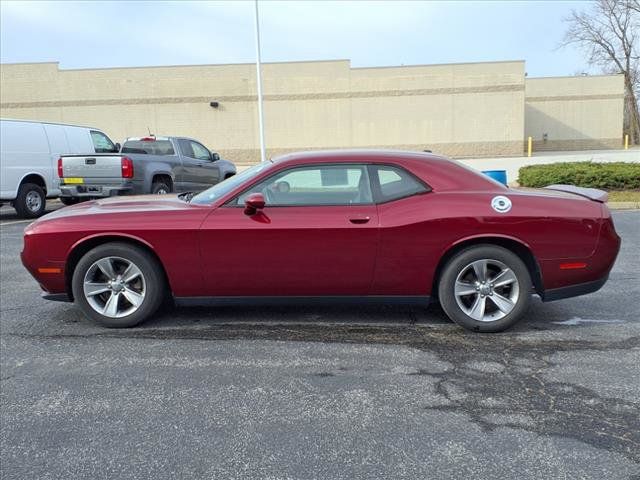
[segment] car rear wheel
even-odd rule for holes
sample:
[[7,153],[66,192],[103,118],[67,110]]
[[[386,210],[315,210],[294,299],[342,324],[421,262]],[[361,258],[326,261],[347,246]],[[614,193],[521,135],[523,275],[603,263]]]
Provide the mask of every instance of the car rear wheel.
[[76,302],[87,316],[105,327],[114,328],[132,327],[146,320],[155,313],[165,297],[166,289],[163,272],[157,261],[153,256],[141,249],[125,243],[109,243],[94,248],[82,257],[73,273],[72,284],[73,294]]
[[439,282],[438,293],[442,308],[453,321],[470,330],[482,332],[497,332],[505,330],[514,325],[524,314],[530,302],[532,285],[528,269],[522,260],[510,250],[492,245],[479,245],[461,251],[446,264]]
[[36,218],[44,214],[46,206],[46,197],[43,189],[38,185],[30,183],[25,183],[20,186],[16,199],[13,205],[18,215],[23,218]]

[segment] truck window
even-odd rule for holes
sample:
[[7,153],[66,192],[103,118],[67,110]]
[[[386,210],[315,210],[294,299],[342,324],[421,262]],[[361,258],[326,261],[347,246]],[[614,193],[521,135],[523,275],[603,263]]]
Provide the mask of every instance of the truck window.
[[90,133],[91,137],[94,147],[96,153],[111,153],[116,152],[115,146],[111,140],[102,132],[92,130]]
[[203,161],[211,161],[211,155],[207,148],[195,141],[186,139],[180,139],[179,141],[181,150],[183,155],[187,157]]
[[170,140],[153,140],[151,141],[131,140],[125,142],[122,148],[122,153],[141,154],[146,154],[163,156],[168,155],[176,155],[172,144]]

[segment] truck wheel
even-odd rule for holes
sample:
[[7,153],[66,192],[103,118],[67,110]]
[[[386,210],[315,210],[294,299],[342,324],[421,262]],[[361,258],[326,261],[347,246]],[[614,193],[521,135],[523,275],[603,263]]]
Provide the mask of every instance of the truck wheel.
[[64,205],[67,206],[73,205],[79,203],[80,199],[76,197],[59,197],[60,202]]
[[152,184],[151,194],[166,194],[171,193],[171,188],[167,183],[166,181],[157,181]]
[[42,188],[36,184],[26,183],[20,186],[16,199],[13,205],[19,217],[26,218],[36,218],[44,214],[46,205],[46,197]]

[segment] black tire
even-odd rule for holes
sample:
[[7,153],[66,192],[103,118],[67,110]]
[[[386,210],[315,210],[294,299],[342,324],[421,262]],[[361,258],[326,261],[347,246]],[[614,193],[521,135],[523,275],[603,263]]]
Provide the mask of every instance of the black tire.
[[80,202],[80,199],[76,197],[59,197],[60,202],[64,205],[67,206],[74,205]]
[[[80,259],[73,273],[72,282],[72,289],[75,302],[89,318],[105,327],[112,328],[122,328],[133,327],[150,318],[157,310],[165,299],[167,290],[164,274],[162,269],[158,262],[152,255],[140,248],[126,243],[115,242],[101,245],[91,250]],[[118,318],[114,318],[101,314],[91,306],[84,293],[84,282],[85,276],[94,263],[108,257],[118,257],[134,264],[138,267],[142,274],[145,284],[145,292],[144,299],[133,313]],[[110,292],[103,294],[109,296]]]
[[24,218],[36,218],[41,216],[44,214],[46,207],[46,196],[43,189],[38,185],[30,183],[25,183],[20,186],[16,200],[12,203],[19,217]]
[[[441,306],[450,319],[464,328],[478,332],[498,332],[506,330],[519,321],[529,306],[532,290],[532,284],[529,272],[523,261],[511,251],[498,246],[484,244],[467,248],[461,251],[448,261],[443,270],[438,285],[438,293]],[[456,297],[456,280],[459,275],[469,275],[473,277],[476,272],[470,264],[484,260],[488,261],[486,285],[466,277],[460,279],[476,291],[467,295]],[[490,279],[496,277],[500,264],[510,269],[516,281],[504,286],[493,286],[501,283],[492,284]],[[473,306],[484,299],[485,307],[482,311],[485,316],[483,321],[472,317],[467,312],[473,312]],[[501,310],[493,299],[500,300],[509,296],[510,306]],[[466,313],[459,302],[468,309]]]
[[171,193],[172,191],[171,187],[167,181],[165,180],[160,180],[158,181],[157,181],[152,184],[151,193],[154,194],[164,194]]

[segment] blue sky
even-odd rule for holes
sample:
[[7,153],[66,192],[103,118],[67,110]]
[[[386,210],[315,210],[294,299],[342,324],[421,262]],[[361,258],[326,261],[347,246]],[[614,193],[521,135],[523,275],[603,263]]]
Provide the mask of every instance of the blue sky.
[[[573,9],[589,9],[589,2],[571,1],[450,1],[446,2],[286,1],[261,0],[260,4],[262,49],[263,62],[282,61],[350,59],[354,67],[510,60],[525,59],[529,76],[572,75],[581,72],[591,72],[581,52],[573,48],[557,49],[565,29],[562,19]],[[255,61],[253,1],[213,2],[142,2],[134,1],[97,2],[34,2],[1,0],[0,5],[0,59],[3,63],[59,61],[61,68],[80,68],[190,64],[242,63]]]

